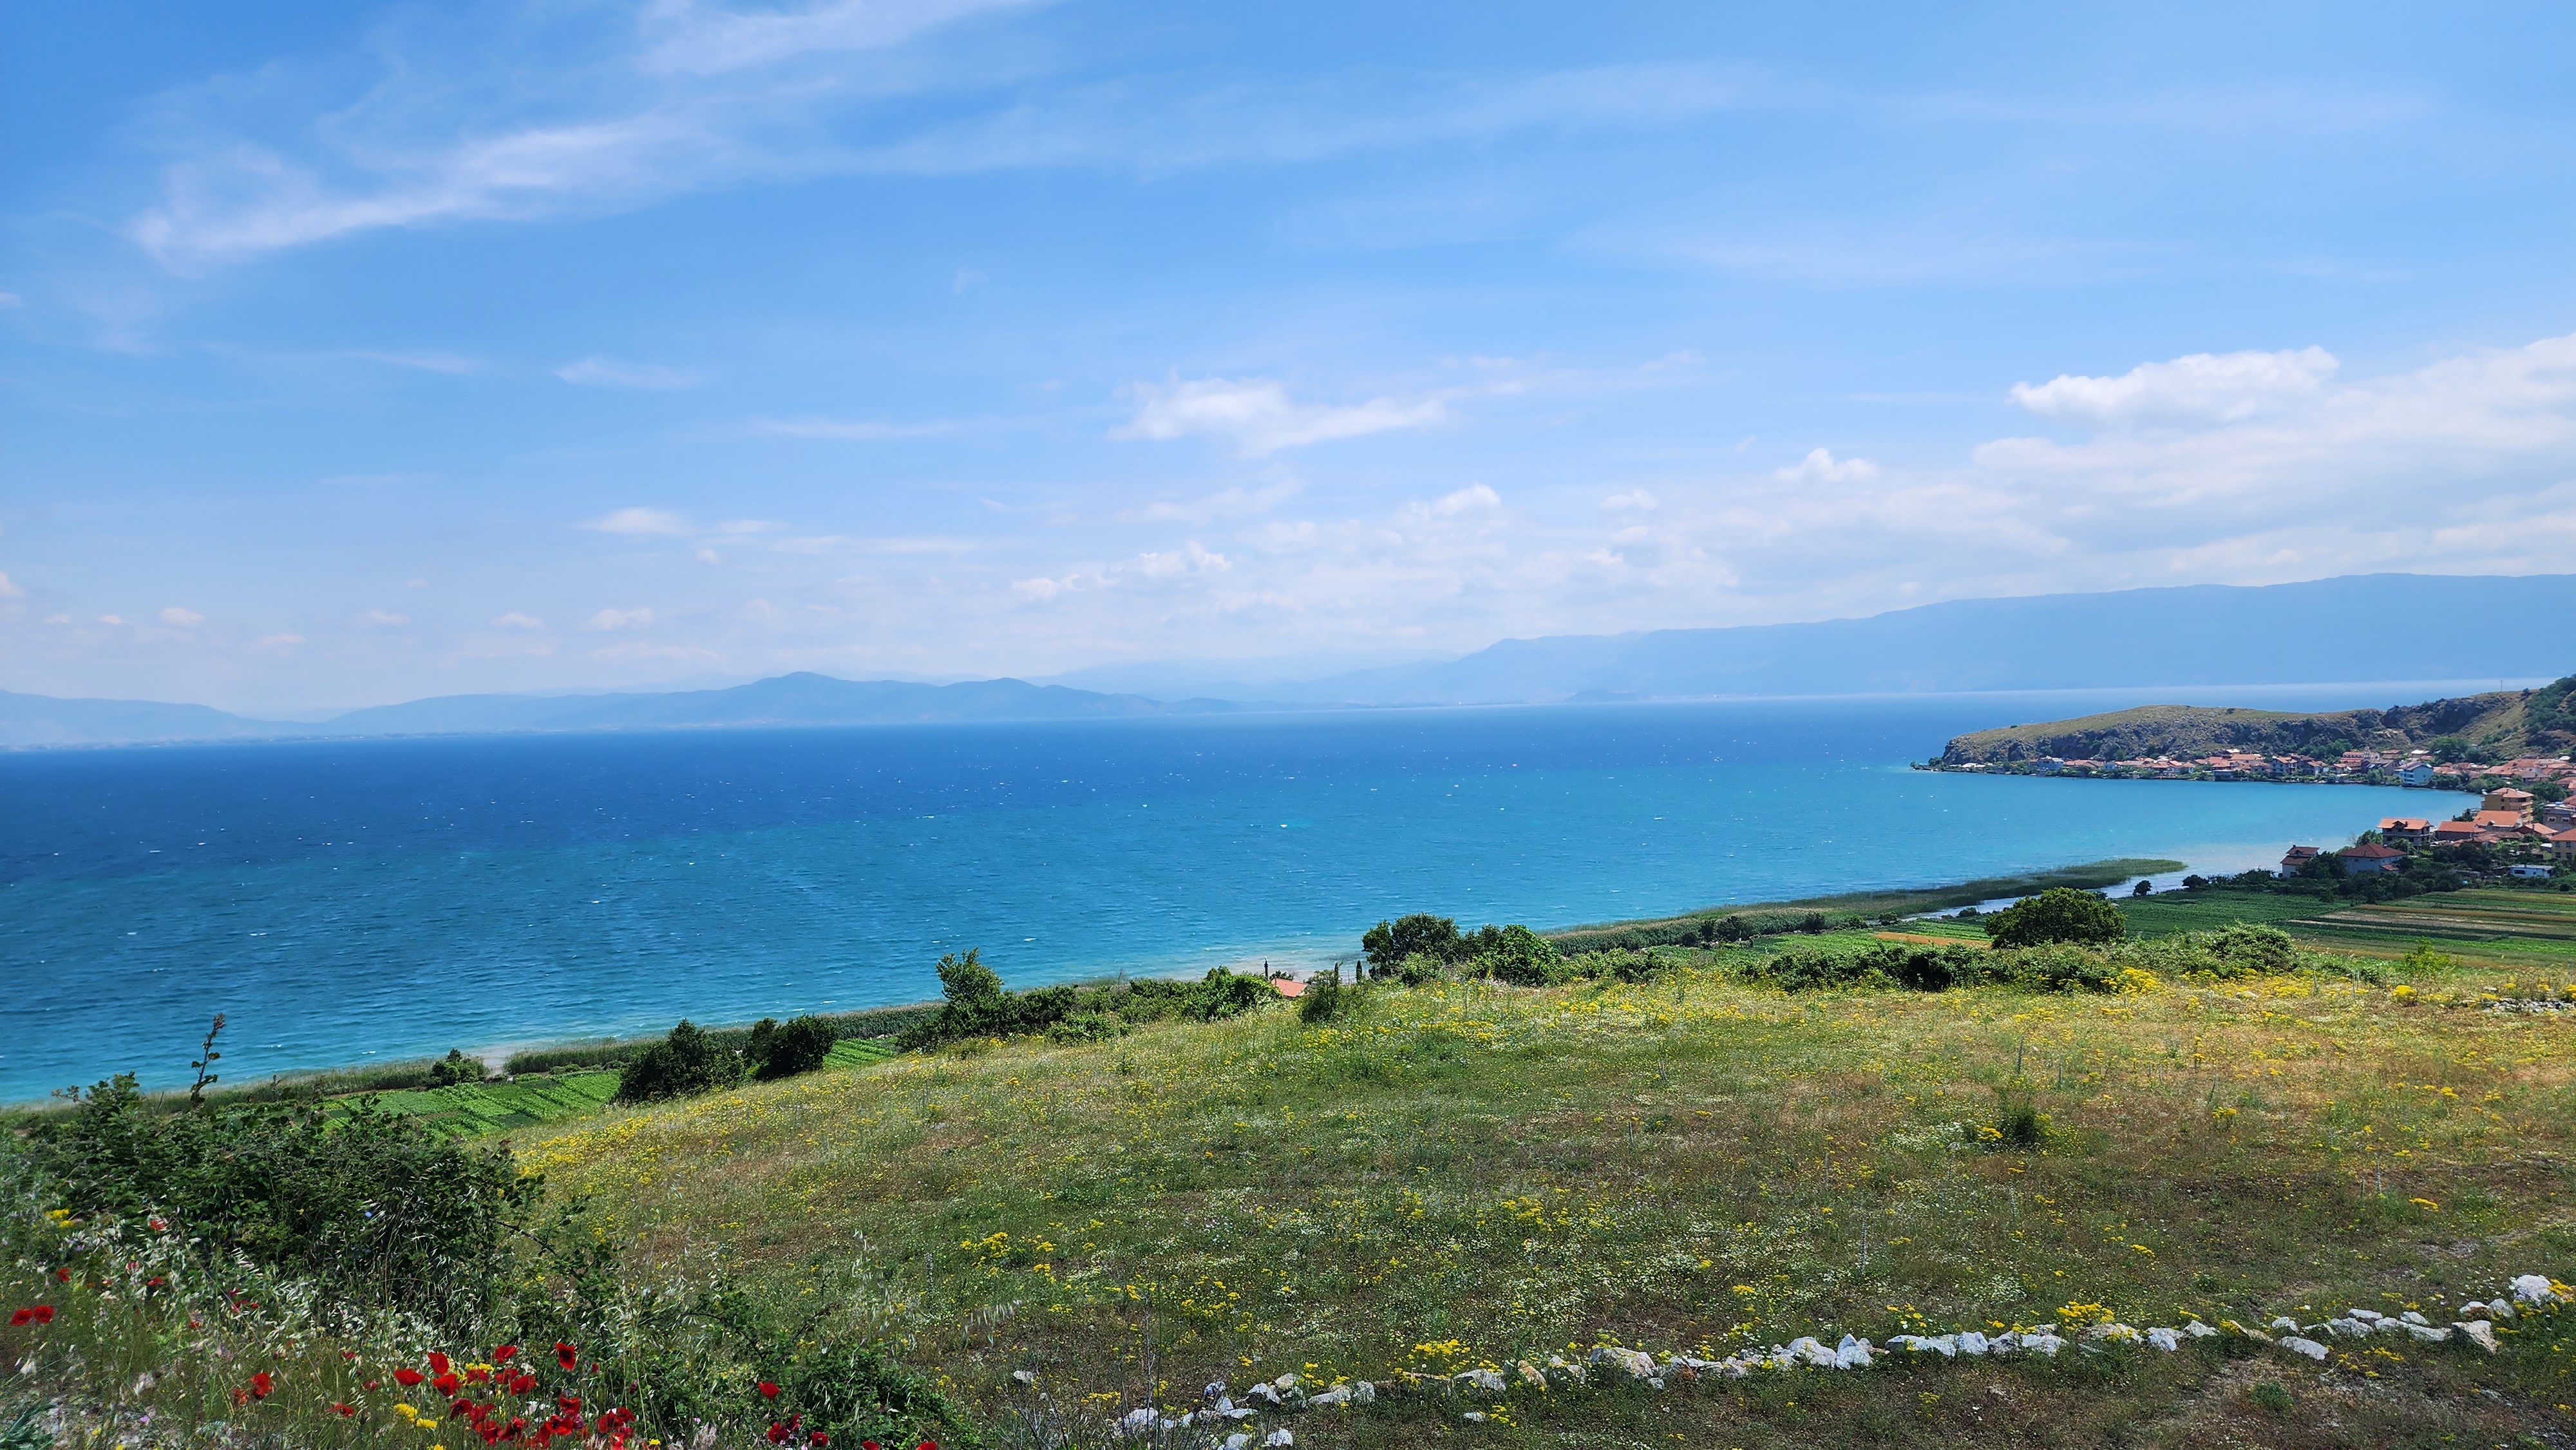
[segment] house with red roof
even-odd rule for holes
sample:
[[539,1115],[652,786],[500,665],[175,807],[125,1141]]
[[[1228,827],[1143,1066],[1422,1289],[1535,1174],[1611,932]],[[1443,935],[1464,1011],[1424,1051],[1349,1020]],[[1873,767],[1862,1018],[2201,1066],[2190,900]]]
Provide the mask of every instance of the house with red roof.
[[2364,844],[2346,848],[2335,855],[2345,875],[2381,874],[2392,873],[2401,869],[2406,857],[2404,852],[2384,845]]

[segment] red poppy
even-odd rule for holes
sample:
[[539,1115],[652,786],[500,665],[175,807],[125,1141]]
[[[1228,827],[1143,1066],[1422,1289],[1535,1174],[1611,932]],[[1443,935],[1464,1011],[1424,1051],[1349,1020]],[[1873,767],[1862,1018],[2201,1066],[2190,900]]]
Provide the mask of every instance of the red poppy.
[[56,1269],[56,1276],[59,1282],[69,1283],[72,1277],[71,1271],[66,1267]]
[[273,1379],[268,1371],[259,1371],[252,1376],[251,1385],[254,1398],[264,1399],[273,1390]]
[[558,1342],[554,1347],[559,1366],[567,1372],[575,1367],[577,1357],[575,1347],[568,1343]]
[[347,1403],[334,1402],[332,1408],[343,1417],[352,1417],[356,1412],[356,1406]]
[[506,1363],[518,1353],[518,1346],[510,1343],[494,1348],[493,1355],[493,1360],[496,1365]]
[[148,1223],[151,1229],[157,1232],[166,1230],[167,1226],[163,1220],[156,1217],[148,1219]]
[[773,1445],[783,1443],[788,1436],[788,1428],[784,1423],[773,1422],[769,1427],[766,1433],[768,1441]]
[[246,1405],[249,1401],[250,1397],[248,1389],[237,1387],[231,1391],[232,1402],[236,1407]]
[[369,1390],[376,1390],[380,1388],[380,1381],[371,1379],[366,1382],[365,1387]]
[[354,1361],[359,1357],[355,1351],[344,1348],[338,1351],[345,1361]]
[[534,1374],[520,1373],[512,1379],[509,1387],[513,1394],[527,1394],[535,1388],[536,1382]]
[[399,1385],[406,1388],[414,1387],[422,1383],[426,1377],[417,1370],[406,1367],[394,1370],[394,1377]]
[[433,1374],[444,1375],[449,1371],[451,1362],[448,1356],[442,1352],[432,1351],[427,1358]]
[[810,1438],[811,1445],[815,1447],[827,1447],[830,1439],[827,1433],[819,1430],[811,1433]]
[[33,1308],[20,1308],[13,1312],[10,1321],[11,1327],[22,1327],[32,1322],[35,1318]]
[[432,1386],[443,1394],[452,1396],[456,1394],[460,1383],[458,1377],[452,1372],[440,1374],[431,1380]]
[[780,1388],[776,1383],[763,1380],[758,1383],[757,1389],[765,1399],[775,1399],[781,1392]]
[[883,1450],[879,1443],[873,1440],[863,1440],[862,1445],[862,1450]]
[[53,1306],[47,1305],[36,1305],[32,1310],[34,1321],[39,1325],[50,1324],[55,1316],[55,1310]]

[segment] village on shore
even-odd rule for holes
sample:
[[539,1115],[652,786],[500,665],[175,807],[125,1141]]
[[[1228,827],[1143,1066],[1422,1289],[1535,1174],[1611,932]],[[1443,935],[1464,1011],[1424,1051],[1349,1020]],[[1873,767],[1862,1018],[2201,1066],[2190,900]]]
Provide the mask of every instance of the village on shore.
[[2116,760],[2068,759],[2053,756],[1990,762],[1930,761],[1915,768],[1950,772],[2125,779],[2251,780],[2472,790],[2491,780],[2576,786],[2576,758],[2527,756],[2500,763],[2436,760],[2428,750],[2418,749],[2402,753],[2370,750],[2349,750],[2330,760],[2292,753],[2276,754],[2231,750],[2191,759],[2150,756]]
[[[2417,853],[2442,848],[2477,847],[2491,873],[2517,878],[2543,879],[2576,866],[2576,802],[2565,798],[2547,800],[2521,788],[2500,786],[2485,792],[2478,807],[2447,820],[2411,817],[2386,817],[2351,846],[2337,850],[2294,844],[2283,857],[2279,874],[2288,877],[2310,874],[2323,861],[2349,876],[2402,872]],[[2454,860],[2463,854],[2455,849],[2447,853]]]

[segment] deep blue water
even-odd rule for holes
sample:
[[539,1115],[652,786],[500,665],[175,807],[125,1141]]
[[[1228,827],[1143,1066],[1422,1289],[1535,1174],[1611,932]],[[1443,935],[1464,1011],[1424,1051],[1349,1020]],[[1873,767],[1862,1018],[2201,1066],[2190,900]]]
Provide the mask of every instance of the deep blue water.
[[[2123,855],[2179,857],[2204,870],[2273,861],[2290,840],[2340,842],[2424,795],[2346,787],[1993,779],[1906,771],[1961,730],[2137,703],[2137,695],[2085,694],[1348,713],[1122,722],[366,741],[0,754],[0,1102],[130,1069],[152,1084],[178,1082],[210,1016],[228,1012],[226,1076],[509,1044],[908,1001],[936,994],[935,957],[975,945],[1017,986],[1100,974],[1347,959],[1369,923],[1414,909],[1546,927],[1828,891],[1933,883]],[[2351,706],[2394,691],[2268,691],[2260,703]]]

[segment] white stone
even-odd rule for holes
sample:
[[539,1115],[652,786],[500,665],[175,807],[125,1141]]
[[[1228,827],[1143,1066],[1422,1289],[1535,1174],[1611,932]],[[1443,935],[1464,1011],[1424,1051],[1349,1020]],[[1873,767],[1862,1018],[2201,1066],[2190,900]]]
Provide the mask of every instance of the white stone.
[[2557,1297],[2551,1281],[2543,1275],[2531,1274],[2516,1277],[2512,1282],[2511,1287],[2515,1299],[2522,1304],[2539,1304],[2553,1302]]
[[2498,1353],[2501,1346],[2494,1336],[2491,1321],[2479,1319],[2466,1322],[2457,1326],[2462,1335],[2490,1354]]
[[2413,1311],[2408,1311],[2399,1316],[2403,1321],[2410,1324],[2421,1326],[2428,1326],[2431,1322],[2419,1312]]
[[2309,1358],[2314,1361],[2322,1362],[2327,1356],[2327,1347],[2316,1341],[2295,1335],[2282,1337],[2279,1342],[2282,1347]]
[[1251,1435],[1247,1433],[1236,1433],[1230,1435],[1224,1440],[1221,1450],[1244,1450],[1251,1444]]
[[2371,1330],[2370,1324],[2356,1318],[2343,1317],[2329,1320],[2324,1327],[2327,1332],[2339,1338],[2359,1339],[2367,1337]]
[[2145,1331],[2146,1341],[2157,1350],[2169,1352],[2175,1351],[2179,1348],[2180,1340],[2176,1330],[2169,1327],[2152,1327]]
[[2123,1323],[2105,1321],[2088,1327],[2083,1333],[2084,1339],[2095,1342],[2106,1341],[2132,1344],[2141,1338],[2139,1331]]
[[1651,1357],[1641,1352],[1614,1346],[1599,1346],[1592,1351],[1591,1358],[1595,1364],[1607,1364],[1633,1378],[1643,1380],[1654,1378],[1654,1363]]
[[1464,1420],[1471,1423],[1483,1423],[1487,1417],[1483,1412],[1469,1411],[1461,1415]]
[[2033,1333],[2021,1336],[2021,1347],[2025,1350],[2053,1358],[2068,1341],[2052,1333]]
[[2377,1322],[2386,1317],[2378,1311],[2356,1308],[2347,1311],[2345,1317],[2368,1324]]
[[1456,1382],[1489,1395],[1500,1395],[1506,1392],[1507,1386],[1501,1374],[1495,1370],[1484,1368],[1477,1368],[1462,1373],[1454,1377]]
[[1141,1407],[1127,1413],[1118,1423],[1120,1433],[1128,1437],[1140,1437],[1155,1430],[1160,1417],[1153,1408]]
[[2199,1320],[2193,1320],[2183,1326],[2183,1333],[2195,1339],[2211,1337],[2219,1333],[2215,1328]]
[[1350,1388],[1352,1402],[1356,1404],[1374,1404],[1377,1398],[1377,1391],[1373,1382],[1362,1380],[1354,1383]]
[[2510,1298],[2500,1297],[2489,1302],[2484,1317],[2498,1323],[2508,1322],[2519,1316]]
[[2418,1342],[2435,1343],[2447,1341],[2451,1335],[2451,1331],[2446,1328],[2410,1324],[2405,1326],[2407,1332]]
[[1308,1400],[1309,1407],[1316,1409],[1335,1407],[1348,1404],[1352,1398],[1352,1392],[1348,1386],[1335,1386],[1311,1396]]
[[1247,1389],[1246,1395],[1247,1401],[1257,1401],[1274,1408],[1280,1407],[1282,1403],[1281,1397],[1271,1385],[1265,1382],[1258,1382]]
[[1955,1358],[1958,1351],[1958,1341],[1956,1335],[1945,1335],[1934,1337],[1907,1334],[1897,1336],[1891,1341],[1914,1353],[1939,1353],[1945,1358]]
[[1971,1357],[1982,1356],[1988,1353],[1992,1347],[1986,1336],[1980,1331],[1961,1331],[1956,1338],[1957,1348],[1960,1353]]
[[1835,1353],[1811,1336],[1802,1336],[1791,1342],[1789,1349],[1798,1361],[1817,1368],[1829,1368],[1835,1366]]
[[1023,1369],[1013,1371],[1011,1378],[1023,1386],[1034,1386],[1037,1377],[1030,1371]]
[[2286,1315],[2277,1316],[2266,1328],[2276,1331],[2297,1332],[2301,1327],[2295,1319]]
[[1291,1446],[1295,1443],[1293,1435],[1289,1429],[1284,1427],[1271,1431],[1261,1442],[1264,1447],[1280,1447]]
[[1833,1360],[1834,1367],[1838,1369],[1864,1369],[1872,1366],[1872,1346],[1869,1341],[1845,1334],[1834,1351]]

